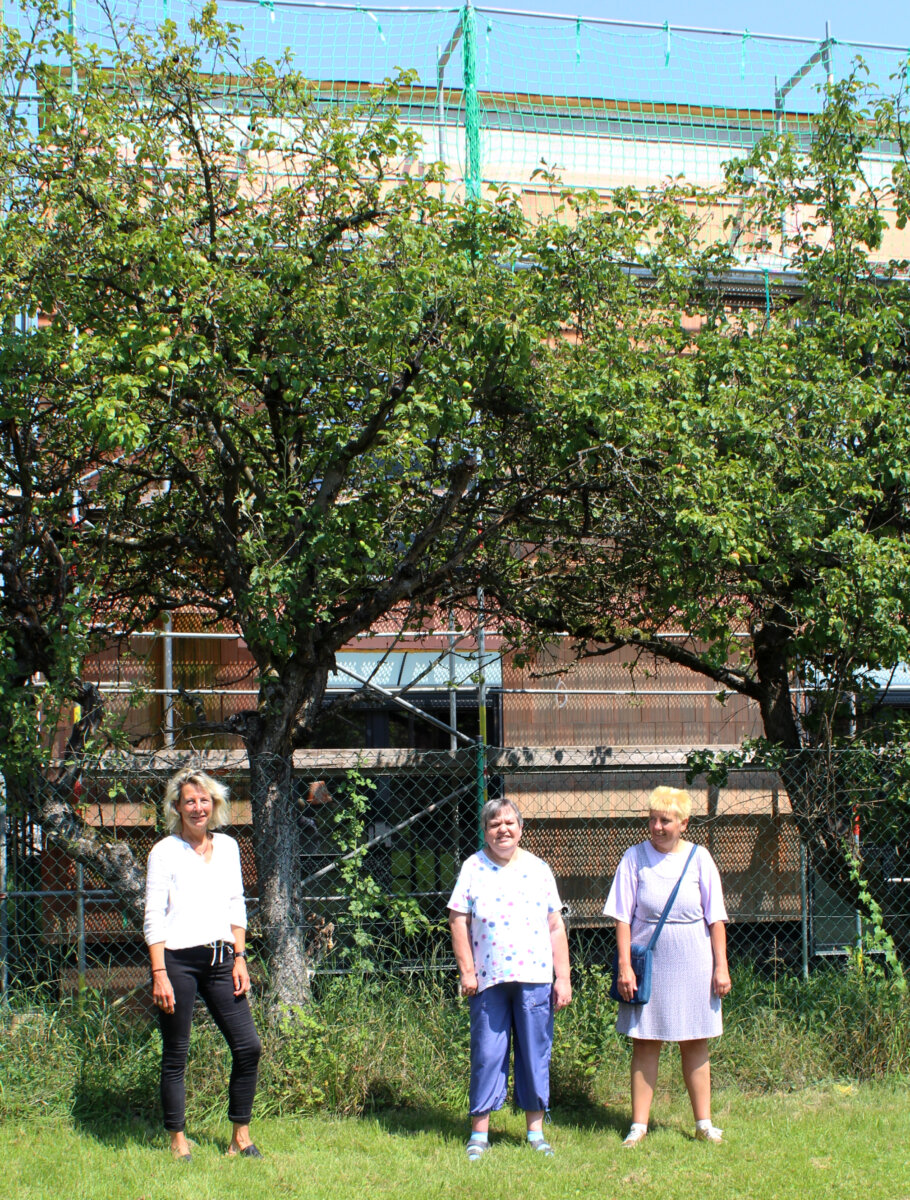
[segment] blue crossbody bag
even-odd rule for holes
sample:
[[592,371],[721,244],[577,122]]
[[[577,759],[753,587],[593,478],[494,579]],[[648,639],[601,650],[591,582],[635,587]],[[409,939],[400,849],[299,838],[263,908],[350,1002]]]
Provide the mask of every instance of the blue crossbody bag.
[[614,952],[611,971],[612,977],[609,995],[613,999],[622,1003],[645,1004],[650,999],[652,975],[653,951],[675,901],[684,876],[697,850],[694,844],[679,878],[670,894],[654,931],[646,946],[631,945],[631,965],[636,978],[636,988],[631,999],[627,1001],[619,994],[618,987],[619,970],[618,957],[618,950]]

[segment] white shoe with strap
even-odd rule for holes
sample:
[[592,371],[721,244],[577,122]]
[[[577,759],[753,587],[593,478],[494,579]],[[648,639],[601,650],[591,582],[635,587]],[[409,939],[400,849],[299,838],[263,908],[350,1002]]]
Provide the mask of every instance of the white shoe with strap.
[[709,1142],[719,1144],[723,1142],[723,1131],[712,1124],[708,1121],[707,1125],[696,1125],[695,1140]]
[[647,1125],[637,1123],[633,1123],[627,1135],[622,1144],[623,1147],[628,1148],[636,1146],[644,1139],[647,1134],[648,1129]]

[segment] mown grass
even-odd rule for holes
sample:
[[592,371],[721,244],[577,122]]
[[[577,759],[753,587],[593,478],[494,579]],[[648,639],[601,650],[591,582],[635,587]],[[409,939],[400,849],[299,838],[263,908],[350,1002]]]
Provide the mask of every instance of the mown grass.
[[831,1085],[782,1096],[750,1095],[728,1088],[716,1094],[716,1118],[725,1128],[726,1142],[717,1148],[691,1140],[691,1114],[677,1087],[658,1097],[656,1128],[634,1152],[619,1147],[626,1110],[594,1105],[584,1110],[555,1111],[551,1135],[557,1156],[547,1161],[523,1145],[521,1117],[507,1112],[495,1118],[492,1152],[477,1164],[468,1164],[464,1155],[465,1118],[452,1108],[384,1109],[362,1117],[272,1118],[256,1122],[255,1134],[267,1158],[258,1162],[225,1159],[226,1122],[196,1124],[190,1132],[197,1142],[190,1165],[172,1163],[161,1136],[128,1121],[89,1123],[60,1118],[20,1119],[4,1126],[4,1194],[16,1200],[231,1200],[273,1200],[278,1197],[336,1200],[348,1197],[430,1200],[457,1195],[460,1200],[556,1200],[633,1195],[643,1200],[681,1200],[744,1197],[754,1200],[809,1200],[828,1196],[846,1200],[910,1200],[906,1148],[910,1125],[910,1087],[892,1082]]
[[218,1032],[199,1017],[188,1076],[190,1136],[198,1142],[191,1165],[174,1164],[166,1152],[157,1099],[159,1040],[154,1023],[100,997],[89,997],[82,1009],[33,994],[20,1012],[6,1015],[0,1041],[0,1108],[4,1153],[3,1194],[18,1200],[163,1200],[232,1198],[388,1196],[409,1200],[447,1196],[572,1200],[574,1196],[729,1197],[780,1200],[832,1197],[910,1200],[906,1153],[910,1125],[910,1008],[906,995],[888,984],[833,970],[804,981],[772,980],[740,968],[725,1010],[726,1032],[714,1049],[715,1121],[727,1131],[721,1148],[694,1142],[675,1047],[666,1050],[651,1135],[634,1153],[619,1148],[628,1119],[628,1046],[614,1030],[615,1012],[603,974],[592,970],[579,979],[574,1004],[558,1018],[552,1070],[555,1160],[543,1162],[523,1145],[521,1116],[507,1111],[494,1118],[494,1150],[473,1168],[465,1160],[468,1015],[446,975],[413,983],[367,976],[326,979],[314,1006],[272,1026],[260,1015],[266,1050],[253,1132],[268,1156],[262,1163],[224,1159],[227,1055]]

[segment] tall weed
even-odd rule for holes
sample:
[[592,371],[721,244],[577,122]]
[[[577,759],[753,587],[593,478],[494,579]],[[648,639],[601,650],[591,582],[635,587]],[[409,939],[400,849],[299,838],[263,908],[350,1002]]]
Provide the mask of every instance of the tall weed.
[[[413,978],[364,973],[318,979],[314,1004],[270,1023],[265,1011],[257,1014],[265,1046],[257,1105],[259,1115],[286,1115],[319,1111],[352,1115],[388,1106],[466,1111],[468,1076],[468,1009],[457,997],[454,975],[439,970]],[[769,979],[743,965],[734,972],[734,989],[725,1004],[725,1033],[712,1047],[715,1084],[755,1092],[788,1091],[835,1080],[863,1080],[910,1074],[910,1004],[906,991],[848,970],[821,970],[806,981],[789,977]],[[89,996],[82,1006],[34,993],[20,1012],[6,1013],[0,1049],[0,1119],[40,1113],[72,1117],[80,1121],[124,1121],[154,1129],[159,1123],[158,1097],[159,1037],[153,1020],[136,1016],[101,996]],[[629,1045],[615,1030],[616,1005],[608,999],[608,977],[597,967],[578,973],[573,1004],[557,1017],[552,1066],[553,1106],[574,1107],[626,1095]],[[229,1054],[219,1033],[200,1009],[195,1022],[186,1081],[193,1122],[225,1116]]]

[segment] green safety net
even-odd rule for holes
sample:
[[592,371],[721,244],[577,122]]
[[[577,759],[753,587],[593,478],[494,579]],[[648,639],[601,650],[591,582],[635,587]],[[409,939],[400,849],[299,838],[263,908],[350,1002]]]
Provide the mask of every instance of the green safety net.
[[[825,80],[847,76],[860,57],[881,91],[896,91],[895,76],[908,70],[908,49],[724,31],[699,31],[461,6],[405,9],[349,4],[311,4],[274,0],[221,0],[219,16],[239,26],[244,55],[275,60],[289,50],[297,67],[318,84],[321,101],[351,107],[364,100],[370,88],[406,69],[416,72],[416,82],[399,93],[401,116],[423,136],[425,162],[446,161],[453,184],[476,196],[488,184],[508,184],[522,191],[533,208],[535,172],[543,165],[557,171],[567,182],[607,190],[623,184],[646,185],[680,175],[703,185],[719,179],[723,162],[748,150],[762,135],[784,128],[805,144],[812,135],[812,117],[821,109]],[[154,27],[166,18],[184,32],[199,4],[178,0],[71,0],[70,22],[76,35],[103,45],[111,40],[110,11],[130,27]],[[7,2],[6,21],[19,20]]]

